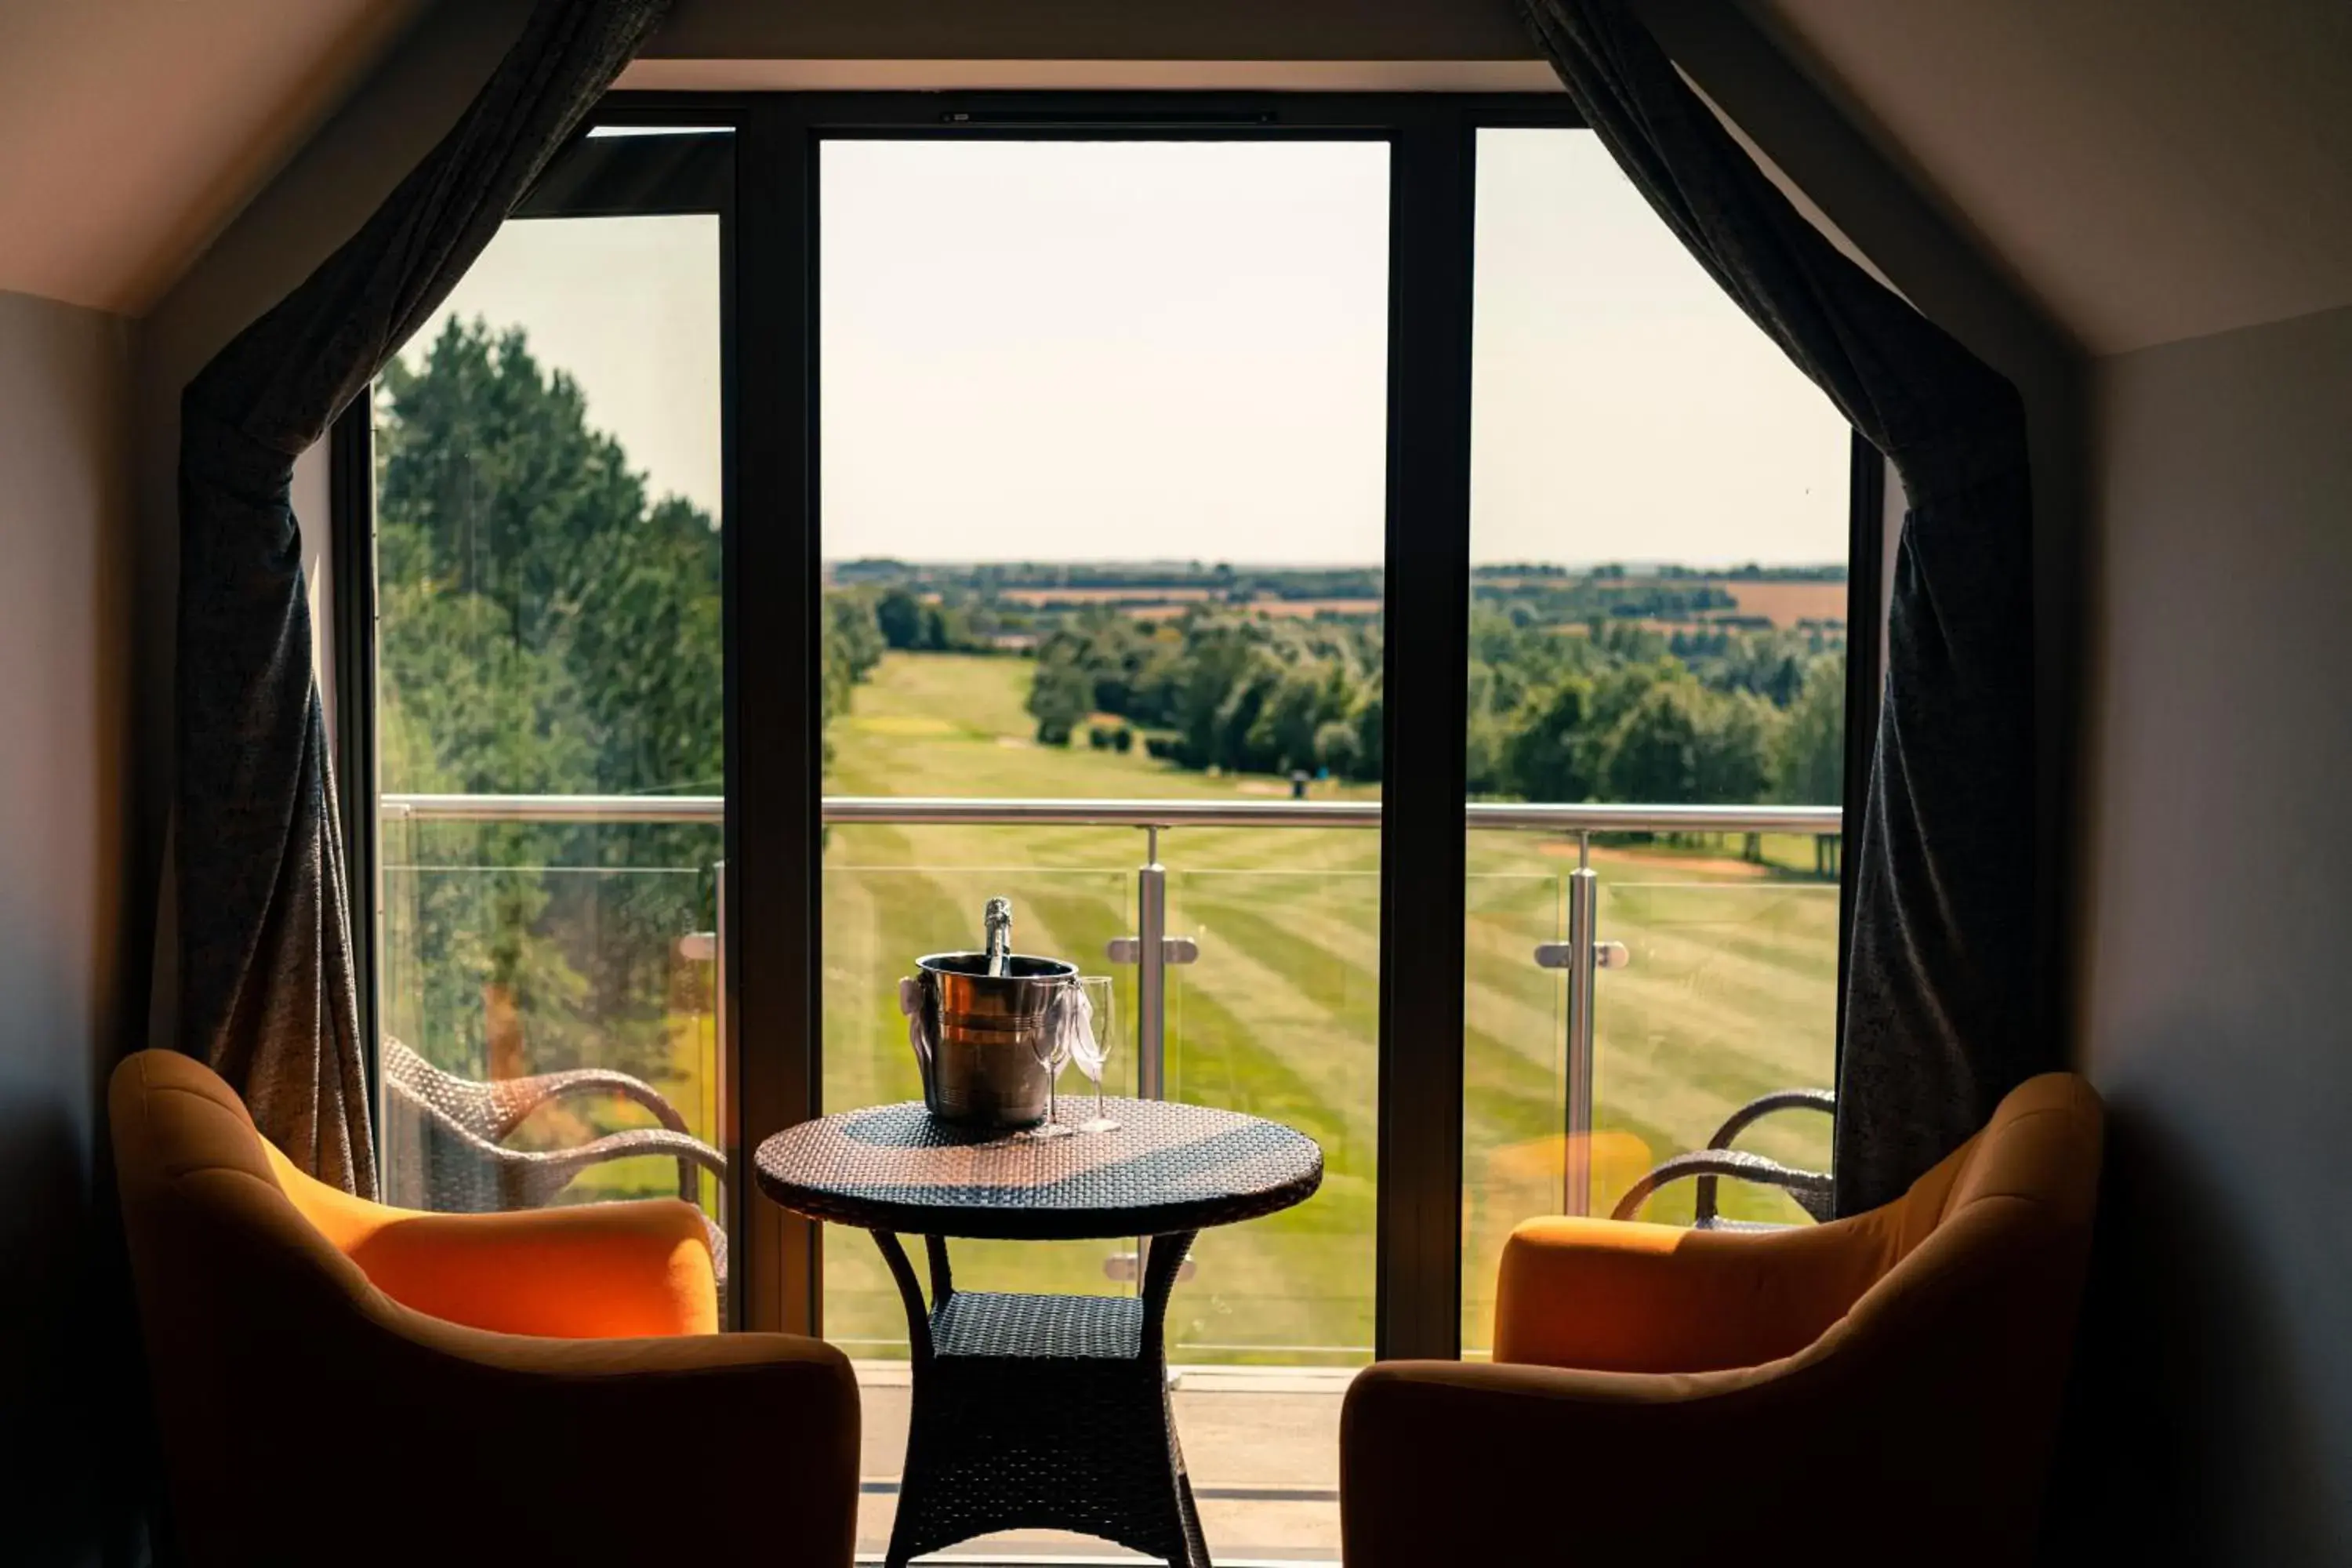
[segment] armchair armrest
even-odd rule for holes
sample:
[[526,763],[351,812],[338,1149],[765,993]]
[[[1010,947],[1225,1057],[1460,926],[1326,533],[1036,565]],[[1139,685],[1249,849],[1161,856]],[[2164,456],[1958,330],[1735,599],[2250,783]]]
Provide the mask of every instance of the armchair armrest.
[[785,1568],[846,1568],[855,1549],[860,1420],[857,1386],[845,1356],[823,1342],[780,1334],[713,1334],[658,1339],[564,1341],[508,1336],[432,1321],[395,1309],[374,1339],[383,1389],[396,1390],[397,1409],[369,1438],[394,1477],[408,1464],[431,1481],[423,1547],[458,1521],[507,1540],[512,1561],[652,1563],[756,1562]]
[[1495,1361],[1621,1373],[1692,1373],[1755,1365],[1789,1355],[1817,1340],[1877,1279],[1885,1253],[1879,1226],[1867,1218],[1761,1234],[1698,1231],[1650,1224],[1558,1217],[1523,1223],[1507,1242],[1498,1278]]
[[[1342,1412],[1342,1547],[1349,1568],[1423,1568],[1429,1563],[1566,1563],[1753,1561],[1776,1542],[1794,1558],[1809,1557],[1803,1524],[1843,1435],[1827,1411],[1807,1419],[1770,1380],[1748,1371],[1664,1378],[1436,1361],[1374,1364],[1351,1384]],[[1736,1483],[1728,1494],[1693,1489],[1692,1464]]]

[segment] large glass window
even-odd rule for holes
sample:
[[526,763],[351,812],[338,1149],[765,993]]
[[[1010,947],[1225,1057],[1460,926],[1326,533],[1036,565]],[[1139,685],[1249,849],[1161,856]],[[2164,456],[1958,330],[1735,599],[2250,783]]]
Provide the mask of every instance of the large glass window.
[[[1486,828],[1472,805],[1465,1015],[1464,1345],[1488,1344],[1496,1265],[1517,1220],[1568,1209],[1604,1215],[1659,1161],[1706,1145],[1732,1111],[1767,1091],[1832,1085],[1835,1046],[1840,783],[1843,766],[1850,432],[1841,416],[1684,250],[1588,132],[1544,127],[1478,133],[1471,505],[1472,613],[1466,773],[1473,802],[1519,807],[1515,828]],[[1801,1110],[1762,1120],[1740,1144],[1814,1171],[1827,1170],[1829,1119]],[[1804,1212],[1773,1189],[1725,1183],[1721,1212],[1738,1220],[1804,1220]],[[1650,1200],[1645,1218],[1690,1220],[1695,1187],[1685,1181]]]
[[[628,105],[565,153],[374,389],[374,535],[348,515],[337,547],[374,563],[341,611],[375,627],[372,658],[341,659],[343,723],[373,723],[375,989],[384,1167],[395,1203],[479,1209],[681,1194],[710,1216],[740,1326],[820,1331],[851,1354],[866,1389],[864,1551],[887,1541],[906,1432],[908,1336],[899,1297],[866,1237],[787,1218],[745,1181],[751,1152],[789,1121],[919,1095],[897,986],[922,954],[977,946],[984,900],[1012,900],[1016,945],[1114,980],[1108,1093],[1176,1098],[1276,1118],[1320,1142],[1328,1175],[1310,1203],[1202,1237],[1168,1317],[1178,1419],[1209,1535],[1223,1557],[1337,1555],[1337,1414],[1347,1377],[1375,1354],[1486,1350],[1498,1251],[1518,1219],[1569,1209],[1604,1215],[1662,1158],[1700,1146],[1756,1095],[1832,1080],[1849,602],[1850,437],[1832,410],[1684,253],[1559,100],[710,96],[689,128],[619,124],[665,109]],[[1134,1244],[954,1245],[964,1288],[1117,1295],[1136,1289]],[[1828,1119],[1799,1110],[1748,1128],[1740,1146],[1825,1170]],[[1725,1186],[1727,1218],[1793,1223],[1804,1213],[1770,1188]],[[1649,1218],[1693,1218],[1687,1183],[1651,1199]]]
[[[380,924],[377,946],[381,1131],[388,1199],[418,1208],[498,1209],[649,1195],[683,1195],[721,1221],[723,1129],[716,943],[725,772],[721,603],[720,218],[709,212],[512,220],[378,381],[373,405]],[[637,1152],[636,1129],[658,1129],[657,1152]]]

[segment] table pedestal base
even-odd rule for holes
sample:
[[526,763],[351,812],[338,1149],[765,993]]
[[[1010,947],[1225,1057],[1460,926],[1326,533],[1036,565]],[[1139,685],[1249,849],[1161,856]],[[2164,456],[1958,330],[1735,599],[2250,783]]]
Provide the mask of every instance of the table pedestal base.
[[886,1562],[893,1567],[974,1536],[1012,1529],[1056,1529],[1094,1535],[1186,1568],[1210,1568],[1168,1396],[1163,1328],[1168,1295],[1194,1235],[1187,1233],[1152,1238],[1141,1293],[1127,1299],[956,1292],[943,1240],[927,1237],[933,1287],[929,1307],[897,1237],[877,1231],[875,1237],[907,1303],[913,1354],[911,1426],[896,1521]]

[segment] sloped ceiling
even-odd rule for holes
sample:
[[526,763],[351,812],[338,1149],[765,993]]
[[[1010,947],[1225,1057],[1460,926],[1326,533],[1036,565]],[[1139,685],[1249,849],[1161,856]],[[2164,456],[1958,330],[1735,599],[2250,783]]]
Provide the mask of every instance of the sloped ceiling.
[[1896,159],[2090,353],[2107,354],[2352,304],[2352,4],[2336,0],[1737,0],[1888,156]]
[[344,89],[418,6],[414,0],[0,0],[0,288],[133,315],[142,314],[335,102]]

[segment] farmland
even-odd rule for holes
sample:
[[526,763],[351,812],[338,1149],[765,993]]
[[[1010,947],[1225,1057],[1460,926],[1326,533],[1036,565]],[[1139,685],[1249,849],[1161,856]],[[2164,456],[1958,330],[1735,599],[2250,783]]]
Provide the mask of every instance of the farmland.
[[[1179,1298],[1171,1331],[1183,1360],[1352,1361],[1366,1355],[1371,1336],[1378,939],[1378,835],[1356,829],[1171,830],[1159,851],[1170,872],[1171,929],[1200,942],[1199,963],[1171,972],[1168,1081],[1171,1095],[1281,1118],[1322,1142],[1329,1172],[1321,1194],[1290,1214],[1202,1237],[1200,1279]],[[1633,947],[1634,967],[1605,976],[1601,998],[1594,1203],[1603,1209],[1654,1160],[1702,1142],[1724,1111],[1763,1089],[1830,1080],[1835,957],[1835,885],[1812,879],[1810,844],[1766,839],[1761,865],[1722,845],[1601,847],[1603,933]],[[982,899],[1002,892],[1015,901],[1020,945],[1102,969],[1103,943],[1130,931],[1140,832],[1095,828],[898,827],[859,825],[829,830],[824,878],[824,1101],[836,1109],[918,1093],[894,984],[918,953],[971,943]],[[1559,976],[1529,962],[1534,943],[1559,936],[1572,847],[1532,835],[1478,833],[1472,840],[1467,1024],[1465,1342],[1484,1344],[1495,1258],[1511,1223],[1558,1205],[1563,1006]],[[1138,753],[1035,745],[1024,704],[1032,661],[950,654],[890,653],[834,723],[829,793],[856,795],[1202,798],[1282,792],[1271,778],[1205,774]],[[897,1298],[865,1237],[835,1233],[827,1242],[827,1333],[866,1354],[887,1354],[904,1330]],[[1102,1245],[961,1248],[958,1274],[980,1288],[1107,1289]],[[1828,1129],[1801,1121],[1757,1131],[1749,1146],[1821,1167]],[[1122,1030],[1113,1087],[1133,1084],[1131,970],[1119,973]],[[1735,1213],[1788,1215],[1773,1194],[1726,1194]],[[1321,784],[1318,794],[1368,798],[1373,786]],[[1687,1214],[1687,1188],[1652,1214]]]

